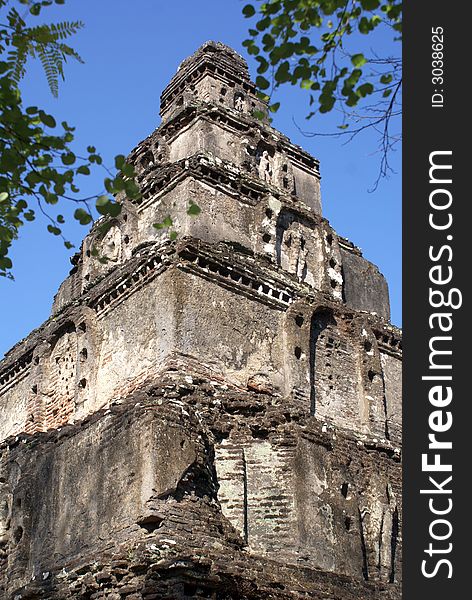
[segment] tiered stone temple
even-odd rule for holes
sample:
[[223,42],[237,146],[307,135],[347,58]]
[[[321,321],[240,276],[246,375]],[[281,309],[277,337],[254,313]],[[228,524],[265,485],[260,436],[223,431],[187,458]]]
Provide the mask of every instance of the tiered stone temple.
[[[258,98],[244,60],[227,46],[209,41],[182,64],[161,98],[162,123],[128,158],[137,168],[143,198],[135,204],[122,197],[123,210],[106,234],[95,224],[73,261],[73,269],[56,296],[51,318],[12,349],[0,364],[0,596],[6,598],[153,599],[157,598],[274,599],[316,598],[369,600],[400,598],[401,560],[401,342],[399,330],[389,323],[388,289],[383,277],[352,243],[338,235],[321,215],[319,162],[252,113],[267,109]],[[153,227],[170,215],[178,239],[171,241],[169,229]],[[102,265],[91,254],[94,246],[109,260]],[[199,216],[187,214],[191,202],[202,208]]]

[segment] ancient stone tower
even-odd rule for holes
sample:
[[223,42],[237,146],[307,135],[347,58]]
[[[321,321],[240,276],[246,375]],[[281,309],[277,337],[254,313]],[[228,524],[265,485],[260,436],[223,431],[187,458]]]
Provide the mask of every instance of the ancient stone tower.
[[[162,124],[129,155],[138,170],[143,199],[137,204],[122,198],[124,210],[105,234],[98,223],[87,237],[55,299],[51,318],[8,353],[0,368],[0,598],[95,599],[288,599],[371,600],[400,598],[401,530],[400,430],[401,343],[398,330],[389,324],[388,290],[384,278],[351,242],[339,236],[321,215],[319,162],[254,114],[263,110],[243,59],[223,44],[208,42],[182,64],[161,97]],[[94,246],[109,260],[103,265],[91,255]],[[172,228],[153,227],[171,215]],[[201,207],[201,215],[187,214],[192,203]]]

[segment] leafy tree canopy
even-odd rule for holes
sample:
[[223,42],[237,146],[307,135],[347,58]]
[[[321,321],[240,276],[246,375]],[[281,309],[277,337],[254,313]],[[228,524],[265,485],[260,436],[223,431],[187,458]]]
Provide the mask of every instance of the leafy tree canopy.
[[398,0],[258,0],[243,7],[244,16],[253,20],[253,26],[243,44],[259,64],[256,82],[262,96],[267,100],[272,99],[270,110],[276,113],[281,103],[272,101],[277,88],[285,84],[297,85],[308,91],[310,109],[307,120],[317,114],[328,113],[336,108],[340,111],[341,119],[337,132],[328,135],[352,137],[368,128],[373,128],[380,133],[380,149],[382,154],[380,176],[389,172],[388,154],[400,136],[391,133],[392,118],[400,115],[400,98],[402,81],[401,58],[378,55],[371,51],[370,56],[356,48],[360,41],[358,35],[366,36],[382,28],[387,29],[394,40],[400,41],[402,30],[402,2]]
[[[57,236],[63,236],[61,227],[66,220],[60,211],[66,201],[76,203],[74,218],[84,226],[93,221],[92,206],[102,215],[117,216],[122,206],[113,197],[122,191],[130,199],[139,198],[139,190],[134,180],[134,170],[123,155],[116,156],[113,170],[106,168],[96,147],[91,144],[79,154],[73,148],[74,128],[65,121],[58,125],[54,117],[39,107],[23,105],[20,86],[29,57],[41,61],[52,95],[57,96],[60,79],[64,79],[64,65],[71,59],[81,61],[79,54],[65,42],[83,27],[82,22],[37,23],[42,11],[52,4],[64,4],[65,0],[0,0],[0,276],[12,276],[11,246],[25,223],[34,220],[38,211],[46,215],[48,232]],[[307,117],[340,109],[342,117],[338,132],[328,135],[356,135],[367,128],[374,128],[381,136],[381,176],[389,170],[388,153],[399,138],[390,134],[391,119],[400,113],[401,63],[399,58],[369,55],[349,46],[355,32],[366,36],[381,27],[390,29],[395,40],[401,39],[402,3],[398,0],[255,0],[243,8],[244,17],[255,19],[249,37],[243,43],[259,64],[256,82],[263,98],[270,99],[281,85],[289,83],[308,90],[311,109]],[[100,193],[87,197],[80,197],[80,181],[98,167],[105,169],[104,188]],[[158,229],[172,227],[172,221],[169,216],[164,222],[155,225]],[[281,103],[271,101],[270,110],[276,113]],[[197,214],[200,208],[189,206],[189,214]],[[64,246],[71,248],[72,244],[63,237]]]
[[[80,56],[64,41],[83,27],[81,22],[67,22],[27,25],[27,18],[38,17],[43,9],[53,4],[53,0],[34,2],[30,0],[0,0],[0,276],[12,276],[12,263],[9,253],[12,243],[18,236],[19,230],[26,222],[34,220],[38,211],[46,215],[49,222],[47,229],[52,235],[63,236],[61,227],[65,221],[64,216],[55,210],[68,201],[76,204],[74,217],[81,225],[87,225],[93,221],[92,202],[100,215],[117,216],[122,206],[112,196],[123,191],[129,199],[139,197],[139,190],[134,180],[134,168],[126,163],[124,155],[115,156],[114,172],[106,168],[103,192],[89,197],[80,197],[80,179],[91,174],[93,167],[105,168],[96,147],[89,145],[80,156],[73,151],[74,128],[65,121],[58,125],[54,117],[35,105],[24,107],[19,86],[29,57],[40,59],[52,94],[57,97],[59,80],[64,78],[63,65],[71,58],[81,61]],[[71,248],[72,244],[63,237],[64,246]],[[54,0],[54,4],[64,4],[64,0]]]

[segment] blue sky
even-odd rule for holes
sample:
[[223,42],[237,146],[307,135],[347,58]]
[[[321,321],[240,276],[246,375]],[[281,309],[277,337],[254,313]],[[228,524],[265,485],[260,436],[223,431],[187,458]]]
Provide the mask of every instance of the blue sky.
[[[249,22],[240,15],[245,2],[238,0],[181,0],[175,3],[158,0],[67,0],[65,5],[44,11],[44,21],[82,20],[86,26],[71,43],[85,61],[84,65],[73,62],[66,65],[66,80],[60,87],[59,100],[51,97],[42,71],[32,62],[22,88],[25,105],[34,104],[54,114],[58,121],[65,120],[76,127],[77,152],[90,144],[95,145],[110,167],[116,154],[126,154],[159,125],[159,96],[182,60],[192,53],[204,42],[211,39],[226,43],[248,58],[242,45]],[[345,145],[339,139],[305,137],[299,129],[333,131],[340,122],[336,114],[306,121],[304,116],[309,112],[307,92],[290,86],[276,97],[283,103],[272,124],[321,161],[323,214],[340,234],[350,239],[363,250],[364,256],[379,266],[389,283],[392,309],[392,322],[401,326],[401,158],[399,150],[392,157],[392,164],[397,173],[381,183],[376,192],[368,193],[378,174],[377,136],[373,133],[364,135]],[[69,258],[73,252],[66,251],[61,241],[46,232],[46,221],[39,219],[35,223],[25,225],[12,253],[15,282],[0,278],[0,356],[49,317],[53,296],[71,268]],[[97,170],[96,176],[85,178],[81,191],[86,195],[101,191],[104,173]],[[69,219],[64,233],[77,247],[87,230]],[[393,51],[388,39],[379,34],[375,39],[361,39],[362,45],[373,44],[379,53]],[[249,60],[251,74],[255,77],[257,64]],[[67,215],[74,211],[57,210]]]

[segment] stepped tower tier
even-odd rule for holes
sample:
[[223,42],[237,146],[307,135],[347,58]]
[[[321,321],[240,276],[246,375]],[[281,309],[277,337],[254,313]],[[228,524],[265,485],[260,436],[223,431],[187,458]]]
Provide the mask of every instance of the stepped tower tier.
[[[212,243],[220,242],[245,248],[295,279],[298,283],[324,293],[354,309],[374,313],[388,320],[390,314],[387,283],[377,268],[362,257],[360,250],[347,240],[337,235],[321,214],[319,162],[267,123],[253,116],[255,110],[262,113],[268,109],[257,97],[244,60],[224,44],[208,42],[182,64],[161,98],[163,123],[129,155],[129,161],[135,165],[142,194],[141,202],[132,204],[123,198],[124,212],[104,238],[97,229],[86,238],[70,278],[65,281],[55,301],[53,313],[76,298],[108,269],[90,256],[92,247],[97,244],[113,266],[130,259],[137,247],[169,239],[168,229],[156,230],[154,225],[172,217],[174,231],[181,237],[190,236]],[[201,219],[186,214],[191,201],[202,209]],[[244,110],[234,100],[244,93]]]
[[[266,105],[259,99],[243,58],[222,43],[208,42],[182,63],[161,97],[161,125],[130,153],[128,160],[135,165],[142,194],[138,202],[119,197],[124,207],[119,217],[97,223],[84,240],[71,271],[55,296],[51,318],[6,354],[0,372],[0,594],[35,594],[55,600],[66,598],[265,598],[329,597],[338,600],[386,600],[400,598],[401,560],[401,332],[389,323],[388,289],[384,278],[350,241],[338,235],[321,213],[319,162],[269,124]],[[93,257],[95,247],[107,260],[104,265]],[[188,213],[192,203],[202,210],[197,216]],[[155,227],[171,217],[172,227]]]

